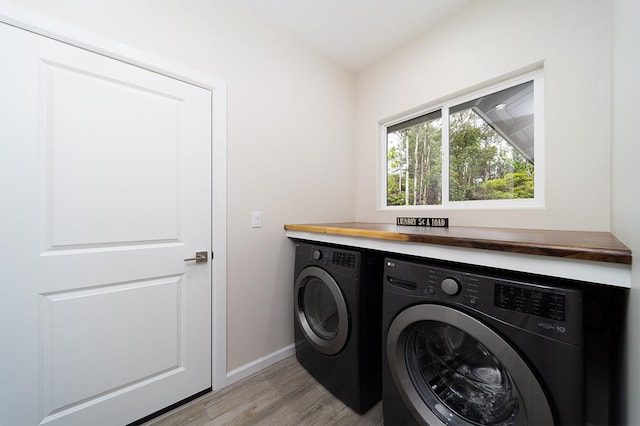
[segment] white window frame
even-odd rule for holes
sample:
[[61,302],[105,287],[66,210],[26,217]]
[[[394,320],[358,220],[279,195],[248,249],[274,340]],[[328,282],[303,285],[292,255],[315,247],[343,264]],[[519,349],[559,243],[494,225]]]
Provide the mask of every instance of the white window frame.
[[[393,211],[427,210],[510,209],[537,209],[544,208],[545,202],[545,174],[544,87],[543,68],[533,70],[461,95],[444,99],[380,122],[379,127],[380,142],[379,147],[379,171],[378,210]],[[449,108],[477,98],[491,94],[528,81],[533,81],[534,99],[534,151],[535,155],[534,170],[535,177],[534,184],[534,198],[522,199],[449,201]],[[387,206],[387,128],[438,110],[442,110],[442,197],[441,204],[437,205],[403,206]]]

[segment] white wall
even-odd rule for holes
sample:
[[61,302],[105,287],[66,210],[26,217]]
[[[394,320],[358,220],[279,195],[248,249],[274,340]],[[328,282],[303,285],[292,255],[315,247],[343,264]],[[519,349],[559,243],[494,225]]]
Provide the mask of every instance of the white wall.
[[[354,220],[353,147],[354,79],[351,74],[319,57],[229,1],[221,0],[195,0],[185,1],[163,0],[64,0],[53,2],[45,0],[19,0],[16,4],[69,23],[75,26],[225,80],[228,85],[228,226],[227,369],[231,371],[293,343],[292,305],[293,245],[285,236],[282,224],[293,223]],[[252,211],[262,211],[262,228],[250,228]]]
[[[612,233],[629,246],[636,257],[640,251],[640,191],[637,186],[640,181],[640,124],[637,105],[640,98],[640,51],[637,44],[640,39],[640,3],[635,0],[613,0],[613,73],[612,122],[613,138],[612,161]],[[640,336],[640,268],[640,261],[635,258],[632,268],[632,285],[628,305],[625,356],[623,371],[625,400],[621,401],[622,413],[626,418],[623,424],[634,425],[640,424]]]
[[[378,122],[544,60],[546,126],[546,208],[537,210],[465,211],[444,210],[412,212],[404,216],[449,216],[451,225],[609,231],[610,222],[610,59],[611,5],[609,1],[595,0],[545,0],[539,1],[477,0],[460,13],[358,76],[356,93],[357,191],[356,220],[367,222],[394,222],[397,212],[376,211]],[[389,32],[395,23],[390,23]]]

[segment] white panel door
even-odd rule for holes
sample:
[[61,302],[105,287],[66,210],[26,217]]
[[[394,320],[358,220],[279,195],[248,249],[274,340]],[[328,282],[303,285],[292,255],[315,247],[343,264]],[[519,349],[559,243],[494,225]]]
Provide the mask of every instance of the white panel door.
[[211,91],[0,23],[0,186],[2,218],[0,244],[0,425],[123,425],[211,387],[211,263],[184,261],[201,251],[211,254]]

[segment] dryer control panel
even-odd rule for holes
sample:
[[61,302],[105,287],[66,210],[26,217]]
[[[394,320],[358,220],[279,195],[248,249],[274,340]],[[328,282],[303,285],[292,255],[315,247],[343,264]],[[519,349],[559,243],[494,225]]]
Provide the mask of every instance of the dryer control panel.
[[[296,244],[297,248],[296,253],[297,263],[306,266],[314,265],[322,268],[334,275],[351,278],[358,278],[361,273],[362,253],[346,249],[316,244],[298,242]],[[295,270],[296,275],[301,271]]]

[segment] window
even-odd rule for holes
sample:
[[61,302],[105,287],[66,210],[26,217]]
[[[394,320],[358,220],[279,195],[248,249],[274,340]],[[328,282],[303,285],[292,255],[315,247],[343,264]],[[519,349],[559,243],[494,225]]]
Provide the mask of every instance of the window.
[[417,114],[384,124],[384,156],[385,162],[384,203],[385,207],[429,206],[466,207],[529,206],[542,204],[543,195],[542,180],[542,73],[538,71],[510,81],[448,101]]

